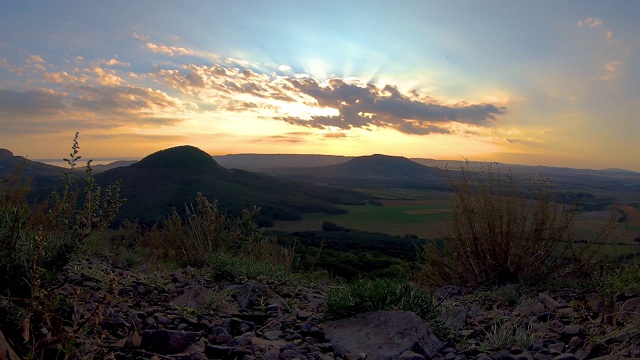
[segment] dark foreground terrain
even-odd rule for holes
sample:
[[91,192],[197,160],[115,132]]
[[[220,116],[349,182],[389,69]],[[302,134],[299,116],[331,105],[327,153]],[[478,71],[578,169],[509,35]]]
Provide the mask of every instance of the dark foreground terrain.
[[[65,322],[71,332],[75,324],[87,321],[84,331],[75,335],[74,341],[81,358],[104,359],[438,359],[564,359],[632,359],[640,357],[640,330],[638,319],[640,308],[640,294],[636,292],[620,292],[605,300],[598,292],[567,287],[548,289],[511,285],[494,288],[441,287],[434,292],[446,330],[436,336],[430,326],[411,311],[375,311],[335,321],[327,321],[325,301],[327,292],[339,290],[342,286],[321,282],[294,283],[266,277],[257,279],[215,280],[200,270],[184,268],[171,273],[160,273],[142,265],[126,266],[121,262],[104,258],[90,258],[70,264],[57,281],[54,292],[59,300],[68,302],[68,311],[51,317],[51,321]],[[5,334],[10,342],[0,341],[1,359],[17,359],[10,346],[20,351],[19,335]],[[45,359],[64,358],[64,349],[51,348],[45,352]]]

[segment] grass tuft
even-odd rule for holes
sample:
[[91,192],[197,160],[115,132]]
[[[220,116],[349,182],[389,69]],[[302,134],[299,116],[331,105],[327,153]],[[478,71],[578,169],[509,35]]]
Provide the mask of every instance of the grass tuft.
[[397,279],[377,279],[373,280],[359,279],[347,285],[343,288],[333,290],[328,293],[325,302],[326,309],[325,316],[330,320],[346,318],[361,313],[381,310],[410,311],[415,313],[431,326],[438,336],[445,334],[445,327],[442,321],[438,319],[440,310],[435,302],[431,293],[415,284]]

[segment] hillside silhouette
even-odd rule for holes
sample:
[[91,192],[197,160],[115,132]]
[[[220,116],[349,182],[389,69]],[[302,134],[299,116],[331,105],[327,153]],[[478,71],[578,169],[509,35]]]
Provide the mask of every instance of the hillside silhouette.
[[169,215],[174,208],[180,213],[184,213],[185,207],[195,201],[196,194],[200,192],[211,201],[218,200],[220,208],[232,215],[239,214],[241,210],[256,205],[262,209],[256,220],[260,225],[267,226],[274,220],[298,220],[303,212],[339,213],[345,211],[334,204],[352,204],[363,203],[366,199],[366,195],[354,191],[305,183],[241,170],[227,169],[219,165],[210,155],[199,149],[192,146],[179,146],[154,153],[129,166],[108,170],[95,176],[99,184],[106,185],[122,179],[121,195],[128,200],[118,213],[119,219],[137,219],[142,223],[153,224],[163,217]]
[[50,193],[56,186],[60,185],[60,178],[69,170],[27,159],[21,156],[16,156],[10,151],[6,149],[0,149],[0,179],[9,179],[13,175],[22,180],[27,179],[30,181],[30,185],[33,191],[32,196],[41,197]]
[[375,155],[357,157],[342,163],[333,165],[301,168],[282,168],[269,170],[268,173],[293,179],[320,182],[337,186],[344,186],[360,188],[391,188],[395,187],[406,188],[435,189],[449,189],[446,179],[441,171],[436,168],[425,166],[403,157],[374,154]]

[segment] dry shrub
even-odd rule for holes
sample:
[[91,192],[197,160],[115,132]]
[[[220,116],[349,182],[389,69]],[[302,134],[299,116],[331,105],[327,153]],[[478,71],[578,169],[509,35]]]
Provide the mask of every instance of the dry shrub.
[[235,256],[272,265],[278,265],[290,270],[293,259],[293,253],[291,249],[286,249],[277,244],[277,238],[265,236],[256,226],[252,219],[258,214],[259,209],[255,207],[243,211],[241,216],[234,218],[219,209],[217,201],[211,202],[198,192],[195,206],[187,206],[184,219],[175,212],[142,238],[140,243],[141,247],[154,249],[153,255],[167,260],[176,261],[180,265],[202,266],[211,265],[220,259],[220,255]]
[[[541,177],[538,181],[528,185],[522,184],[509,173],[501,173],[499,167],[491,165],[483,166],[481,171],[473,171],[468,164],[455,174],[448,172],[451,184],[455,192],[452,213],[452,230],[442,238],[442,242],[428,242],[421,253],[424,264],[420,266],[417,276],[420,282],[432,285],[459,283],[463,284],[531,280],[540,280],[550,275],[564,273],[571,267],[582,266],[594,258],[597,252],[590,246],[575,246],[574,223],[577,206],[558,203],[551,194],[548,181]],[[603,242],[610,234],[614,224],[610,221],[595,242]]]

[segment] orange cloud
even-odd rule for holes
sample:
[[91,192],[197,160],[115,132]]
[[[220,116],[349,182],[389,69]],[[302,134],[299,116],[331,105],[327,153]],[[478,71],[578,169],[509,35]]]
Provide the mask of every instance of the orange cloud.
[[188,48],[174,46],[158,45],[148,42],[145,46],[152,51],[156,53],[162,53],[170,56],[191,55],[194,53],[193,50],[187,49]]

